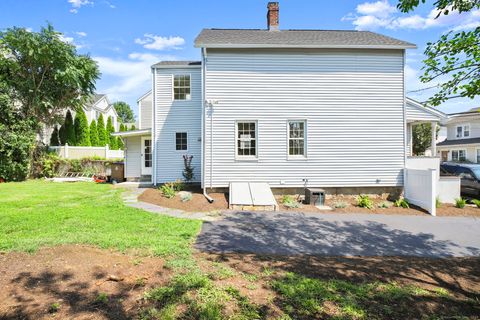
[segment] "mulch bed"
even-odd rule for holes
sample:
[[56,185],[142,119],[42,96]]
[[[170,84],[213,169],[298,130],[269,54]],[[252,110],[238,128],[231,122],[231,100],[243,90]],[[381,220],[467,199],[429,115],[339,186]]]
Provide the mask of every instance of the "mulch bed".
[[[381,199],[372,199],[375,206],[373,209],[362,208],[357,206],[355,197],[343,197],[339,200],[327,199],[325,203],[326,206],[330,206],[333,210],[321,210],[312,205],[302,205],[298,208],[291,208],[284,206],[281,202],[282,196],[277,196],[277,202],[279,205],[281,211],[307,212],[312,213],[347,213],[379,214],[394,215],[419,215],[421,216],[430,215],[426,210],[414,205],[410,205],[410,208],[393,207],[393,202],[389,202],[392,207],[386,208],[378,208],[378,204],[386,200]],[[464,209],[457,208],[452,204],[442,204],[441,207],[436,209],[437,216],[469,216],[480,217],[480,209],[473,205],[467,205]],[[334,204],[340,201],[344,202],[349,205],[345,208],[334,208]]]
[[[56,247],[42,249],[34,254],[12,252],[0,255],[0,319],[78,319],[131,319],[138,311],[144,291],[150,288],[165,284],[171,277],[172,272],[163,267],[163,260],[159,258],[141,257],[135,257],[111,251],[80,245],[65,245]],[[58,311],[49,310],[54,303],[59,305]]]
[[209,193],[209,196],[214,199],[214,203],[209,203],[203,194],[201,189],[197,188],[186,190],[192,193],[192,199],[186,202],[182,202],[178,194],[173,198],[165,198],[159,189],[148,189],[138,197],[139,200],[164,207],[178,209],[191,212],[205,212],[228,209],[228,198],[226,194],[222,193]]

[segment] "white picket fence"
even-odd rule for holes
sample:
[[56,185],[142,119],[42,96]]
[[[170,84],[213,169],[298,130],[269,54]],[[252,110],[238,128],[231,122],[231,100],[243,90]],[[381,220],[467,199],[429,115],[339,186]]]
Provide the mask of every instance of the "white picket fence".
[[435,216],[436,214],[437,181],[438,182],[437,170],[433,169],[412,169],[406,168],[404,191],[405,198],[411,203],[427,210],[431,215]]
[[65,146],[49,146],[50,150],[54,151],[61,157],[68,159],[79,159],[91,157],[99,157],[109,159],[124,159],[124,150],[110,150],[108,144],[104,147],[98,147],[76,146],[70,146],[66,143]]

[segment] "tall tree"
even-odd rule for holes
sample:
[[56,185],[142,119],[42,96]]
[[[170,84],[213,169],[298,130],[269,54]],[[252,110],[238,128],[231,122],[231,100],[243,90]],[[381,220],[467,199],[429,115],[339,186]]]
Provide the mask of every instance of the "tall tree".
[[130,106],[130,105],[125,102],[121,101],[117,101],[113,105],[118,115],[121,122],[123,123],[127,123],[134,122],[135,120],[134,114]]
[[[423,155],[428,148],[431,147],[432,134],[431,129],[431,123],[421,123],[413,126],[412,131],[412,150],[414,155]],[[436,136],[441,128],[437,126]]]
[[91,146],[99,146],[99,142],[97,128],[96,121],[94,120],[92,120],[89,128],[90,134],[90,140]]
[[59,122],[64,111],[68,108],[79,110],[86,98],[94,92],[96,80],[100,75],[96,62],[87,55],[79,55],[73,45],[62,41],[61,35],[49,24],[38,32],[32,32],[24,28],[13,27],[0,31],[0,81],[4,82],[11,89],[10,93],[12,101],[18,101],[18,111],[22,119],[32,119],[38,129],[43,125],[54,125]]
[[[426,57],[423,68],[424,72],[420,79],[423,83],[432,83],[438,81],[439,83],[431,88],[437,88],[437,92],[429,99],[428,103],[436,106],[450,99],[464,97],[473,99],[480,94],[480,25],[470,31],[451,31],[443,35],[435,42],[429,42],[424,53]],[[433,3],[437,11],[437,18],[443,15],[447,15],[452,12],[457,12],[461,13],[480,9],[480,0],[437,0]],[[415,9],[421,2],[425,4],[426,0],[399,0],[398,7],[402,12],[409,12]],[[441,80],[444,78],[448,80]]]
[[117,137],[117,149],[120,150],[124,150],[124,146],[125,148],[123,140],[119,137]]
[[117,141],[116,137],[112,136],[112,132],[113,134],[115,131],[115,129],[113,125],[112,117],[108,117],[107,121],[106,130],[108,139],[106,140],[110,142],[109,143],[110,149],[114,150],[117,149]]
[[88,121],[86,115],[83,111],[83,110],[76,113],[75,120],[74,125],[75,123],[75,129],[76,145],[81,146],[89,146],[91,145]]
[[101,146],[105,146],[108,142],[105,128],[105,124],[103,114],[100,114],[100,115],[97,121],[97,127],[98,141],[98,145]]
[[130,131],[132,131],[136,130],[136,128],[134,124],[130,127]]
[[75,132],[74,123],[70,110],[68,110],[65,119],[65,123],[66,137],[66,141],[69,145],[74,146],[76,145],[76,136]]
[[67,132],[66,128],[65,121],[64,122],[61,126],[59,130],[59,137],[60,145],[64,146],[66,142],[67,144]]
[[119,129],[120,132],[122,132],[126,131],[125,125],[122,123],[121,122]]
[[58,126],[54,126],[54,128],[51,135],[50,141],[50,145],[53,146],[59,146],[59,133]]

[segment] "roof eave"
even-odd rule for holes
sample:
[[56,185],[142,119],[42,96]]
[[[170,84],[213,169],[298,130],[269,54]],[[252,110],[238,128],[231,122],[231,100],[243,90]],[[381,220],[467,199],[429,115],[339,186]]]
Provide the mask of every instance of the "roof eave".
[[290,45],[286,44],[282,45],[272,44],[215,44],[195,43],[195,48],[304,48],[327,49],[398,49],[416,49],[417,46],[413,44],[403,45]]
[[166,69],[185,68],[201,68],[201,65],[159,65],[155,64],[150,67],[153,69]]
[[123,131],[117,132],[110,134],[113,136],[126,137],[130,137],[146,135],[151,134],[151,129],[141,129],[141,130]]

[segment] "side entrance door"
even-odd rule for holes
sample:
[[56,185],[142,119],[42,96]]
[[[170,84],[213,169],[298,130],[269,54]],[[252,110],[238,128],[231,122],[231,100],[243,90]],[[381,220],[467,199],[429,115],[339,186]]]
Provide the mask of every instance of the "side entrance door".
[[141,163],[142,161],[141,174],[144,175],[151,175],[152,173],[152,141],[150,137],[142,137],[141,140],[142,147],[141,152]]

